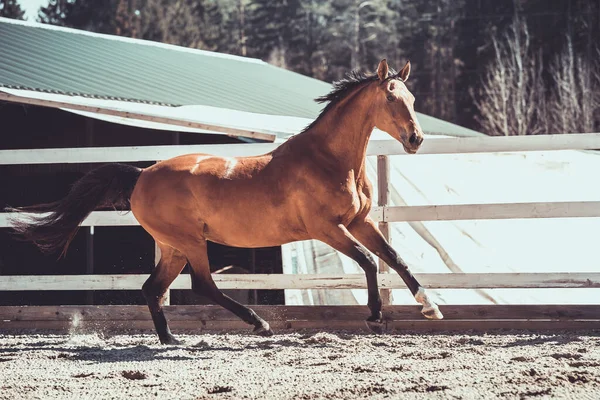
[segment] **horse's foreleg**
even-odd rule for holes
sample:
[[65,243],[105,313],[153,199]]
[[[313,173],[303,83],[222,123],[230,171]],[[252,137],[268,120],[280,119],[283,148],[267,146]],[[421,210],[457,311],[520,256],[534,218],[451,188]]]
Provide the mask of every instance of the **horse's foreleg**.
[[381,311],[382,303],[378,288],[377,275],[377,264],[365,247],[359,243],[355,237],[342,225],[338,225],[329,230],[318,235],[318,239],[351,258],[358,263],[365,272],[368,290],[368,306],[371,312],[371,316],[367,320],[367,325],[373,332],[381,333],[383,324]]
[[418,303],[423,304],[422,313],[426,318],[433,319],[443,319],[443,316],[435,302],[429,298],[425,290],[412,274],[404,261],[389,244],[375,224],[374,220],[368,219],[353,222],[349,227],[350,232],[363,244],[372,252],[382,259],[386,263],[399,274],[415,298]]
[[219,305],[230,311],[247,323],[254,326],[254,333],[264,336],[272,336],[273,332],[270,328],[269,324],[261,318],[251,309],[239,303],[222,293],[213,281],[210,271],[206,241],[202,240],[194,249],[189,251],[187,255],[191,267],[192,289],[197,294],[207,297]]
[[180,273],[185,265],[186,261],[185,256],[178,251],[168,246],[158,244],[161,251],[161,257],[159,262],[148,279],[143,285],[142,290],[144,296],[147,302],[159,339],[162,344],[177,344],[178,342],[171,333],[162,308],[165,298],[166,291],[173,281]]

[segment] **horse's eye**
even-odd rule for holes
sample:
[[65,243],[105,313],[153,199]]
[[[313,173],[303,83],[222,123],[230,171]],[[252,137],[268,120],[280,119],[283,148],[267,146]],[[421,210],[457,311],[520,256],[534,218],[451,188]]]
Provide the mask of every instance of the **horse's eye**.
[[395,99],[396,98],[392,95],[388,95],[387,98],[387,99],[389,102],[393,102]]

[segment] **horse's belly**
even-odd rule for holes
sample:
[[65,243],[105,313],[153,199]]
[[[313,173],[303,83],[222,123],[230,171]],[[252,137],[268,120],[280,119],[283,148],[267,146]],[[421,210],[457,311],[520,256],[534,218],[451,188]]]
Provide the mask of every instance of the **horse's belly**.
[[274,216],[270,218],[263,215],[258,216],[238,215],[231,214],[222,218],[214,218],[214,216],[205,219],[204,235],[207,240],[226,245],[237,247],[244,247],[251,248],[276,246],[295,241],[308,239],[308,236],[304,230],[285,220]]
[[[199,210],[204,225],[204,235],[206,239],[219,243],[232,246],[253,248],[260,247],[276,246],[293,241],[306,239],[306,233],[293,206],[285,201],[279,202],[274,202],[260,194],[233,197],[235,196],[224,196],[231,201],[211,202]],[[235,198],[235,202],[230,200]]]

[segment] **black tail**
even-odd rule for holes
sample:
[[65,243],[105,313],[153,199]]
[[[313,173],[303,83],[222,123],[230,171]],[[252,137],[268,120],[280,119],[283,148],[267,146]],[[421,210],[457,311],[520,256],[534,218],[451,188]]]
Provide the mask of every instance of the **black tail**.
[[98,208],[110,207],[117,208],[128,208],[131,195],[142,170],[139,168],[124,164],[113,163],[105,165],[91,171],[75,182],[67,196],[61,200],[52,203],[16,208],[7,208],[6,212],[27,213],[50,213],[43,216],[33,216],[27,219],[22,218],[10,220],[14,230],[26,240],[34,242],[44,254],[61,250],[60,257],[64,256],[82,221],[93,211]]

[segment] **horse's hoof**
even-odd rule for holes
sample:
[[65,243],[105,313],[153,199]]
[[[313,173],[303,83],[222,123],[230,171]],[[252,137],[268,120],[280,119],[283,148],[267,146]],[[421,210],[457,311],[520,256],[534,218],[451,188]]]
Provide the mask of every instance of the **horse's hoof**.
[[254,334],[261,336],[269,337],[274,335],[274,333],[270,328],[269,324],[265,322],[264,325],[257,326],[253,331]]
[[178,340],[172,335],[169,335],[159,339],[162,345],[178,345],[182,343]]
[[443,319],[443,315],[439,309],[438,305],[434,301],[430,300],[428,296],[423,287],[420,287],[415,295],[415,298],[417,302],[423,305],[422,311],[421,312],[426,318],[434,320],[439,320]]
[[366,320],[365,322],[367,326],[370,330],[376,334],[383,334],[385,326],[383,321],[381,320]]
[[443,315],[437,306],[436,304],[435,306],[425,307],[424,306],[421,312],[426,318],[433,320],[440,320],[444,318]]

